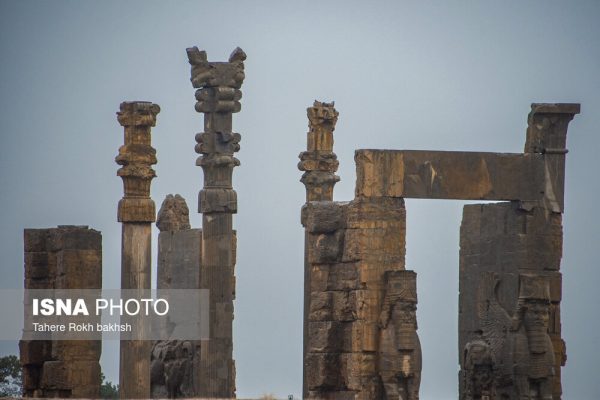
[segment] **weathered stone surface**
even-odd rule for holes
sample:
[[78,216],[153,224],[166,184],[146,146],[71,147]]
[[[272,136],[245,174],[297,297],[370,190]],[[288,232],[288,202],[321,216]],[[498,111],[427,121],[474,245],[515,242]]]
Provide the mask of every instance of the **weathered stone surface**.
[[412,271],[390,271],[385,274],[386,282],[386,289],[379,321],[381,329],[378,353],[378,372],[383,384],[385,398],[418,399],[421,376],[421,348],[417,330],[416,308],[417,298],[416,274]]
[[[560,368],[566,361],[565,343],[561,338],[560,308],[562,276],[559,271],[562,252],[562,218],[564,191],[564,164],[568,123],[579,110],[579,104],[533,104],[529,117],[525,152],[521,154],[394,150],[358,150],[355,155],[357,174],[355,199],[348,203],[331,202],[338,161],[332,152],[333,142],[330,125],[336,123],[338,115],[317,103],[309,112],[321,135],[309,135],[308,151],[301,154],[299,167],[306,172],[302,180],[307,189],[307,202],[302,210],[301,220],[305,229],[305,312],[304,397],[333,399],[418,398],[420,356],[414,311],[416,292],[400,290],[401,284],[390,286],[390,282],[416,282],[405,269],[405,214],[403,198],[511,200],[507,203],[465,206],[461,230],[459,319],[460,399],[561,399]],[[341,367],[337,372],[329,366],[337,362]],[[367,358],[378,355],[374,363]],[[334,337],[340,347],[331,344]]]
[[[311,252],[312,246],[308,244],[309,238],[308,232],[332,234],[333,241],[342,239],[343,232],[334,233],[341,227],[343,219],[343,206],[327,206],[333,199],[333,188],[340,178],[334,173],[338,170],[339,163],[333,149],[333,134],[339,113],[334,109],[334,104],[316,101],[306,110],[309,122],[309,130],[307,134],[307,150],[299,154],[300,161],[297,167],[304,172],[300,181],[305,185],[307,203],[302,212],[301,221],[306,228],[304,271],[304,304],[303,317],[304,321],[303,340],[303,356],[305,368],[303,370],[303,397],[308,397],[309,393],[306,363],[308,340],[308,325],[310,309],[310,300],[312,283],[310,258],[315,260],[323,254],[323,248],[317,252]],[[340,253],[334,251],[324,259],[338,258]],[[321,205],[308,203],[315,201],[326,202]],[[312,207],[316,207],[320,210],[313,212]]]
[[178,194],[174,195],[168,194],[163,202],[159,211],[156,224],[160,231],[178,231],[190,229],[189,216],[189,210],[184,198]]
[[401,150],[358,150],[355,155],[357,166],[357,178],[356,195],[365,197],[382,196],[412,198],[483,200],[511,200],[538,201],[543,197],[545,184],[543,156],[534,154],[513,154]]
[[[461,354],[461,398],[468,399],[483,393],[515,399],[535,381],[531,389],[539,396],[560,399],[560,367],[565,357],[560,325],[561,275],[558,271],[560,264],[562,242],[561,215],[537,206],[530,211],[522,210],[517,203],[490,204],[465,206],[461,231],[459,316],[459,350]],[[542,333],[536,334],[545,344],[544,357],[530,358],[528,347],[529,337],[524,326],[527,307],[538,310],[543,317],[534,325],[543,327]],[[514,364],[519,367],[513,370],[505,366]],[[547,371],[551,363],[552,374]]]
[[326,201],[312,201],[306,203],[302,210],[302,223],[306,230],[311,233],[330,233],[345,228],[345,215],[346,203]]
[[[379,324],[382,307],[382,299],[386,292],[386,274],[402,270],[404,266],[404,204],[402,199],[384,198],[373,198],[344,203],[308,202],[303,209],[303,220],[307,229],[307,259],[310,269],[310,285],[309,310],[307,318],[307,344],[304,370],[307,384],[307,396],[314,398],[347,398],[361,399],[383,398],[384,389],[376,355],[381,351],[380,336],[382,329]],[[339,367],[334,369],[330,363],[338,363]],[[388,381],[392,380],[391,376],[385,375]]]
[[236,254],[236,240],[232,225],[232,214],[237,212],[237,195],[232,186],[233,168],[241,163],[233,156],[240,148],[241,134],[232,131],[232,114],[241,110],[240,100],[242,96],[240,89],[244,79],[244,62],[246,55],[240,48],[236,48],[227,62],[208,62],[206,53],[195,47],[186,49],[191,67],[191,82],[196,91],[196,111],[204,113],[204,132],[196,134],[196,151],[200,155],[195,164],[202,167],[204,175],[204,186],[199,194],[198,211],[203,214],[201,268],[198,289],[209,289],[209,310],[210,340],[202,343],[194,359],[194,384],[196,397],[235,398],[235,364],[233,360],[232,334],[233,304],[235,293],[234,267]]
[[332,103],[319,102],[315,100],[313,107],[308,107],[307,112],[309,123],[309,131],[307,134],[307,151],[301,153],[299,157],[301,161],[299,162],[298,167],[301,171],[305,171],[301,179],[306,188],[307,201],[331,201],[333,197],[333,186],[339,181],[339,177],[335,175],[339,164],[337,160],[337,156],[333,152],[333,134],[339,113],[335,110],[333,101]]
[[118,222],[153,222],[155,218],[155,204],[150,198],[150,182],[156,175],[151,165],[156,164],[156,150],[150,146],[151,137],[150,128],[156,124],[156,115],[161,111],[159,106],[149,102],[123,102],[120,106],[120,110],[117,114],[119,123],[125,128],[124,145],[119,148],[119,154],[115,159],[116,163],[122,166],[116,174],[123,178],[124,196],[119,203],[118,212]]
[[[178,195],[168,195],[164,201],[157,219],[157,225],[161,231],[159,235],[158,248],[158,270],[157,285],[158,289],[199,289],[200,281],[202,254],[202,231],[198,229],[191,229],[189,223],[189,211],[184,199]],[[164,340],[155,342],[152,348],[150,366],[151,398],[186,398],[197,397],[199,392],[199,377],[198,366],[201,350],[201,341]],[[171,322],[180,323],[188,319],[187,315],[178,316],[175,314],[170,317]],[[223,329],[217,326],[210,329]]]
[[[101,233],[85,226],[62,225],[57,228],[45,229],[28,229],[24,230],[25,289],[100,289],[102,282],[102,248]],[[100,365],[101,341],[79,340],[70,341],[58,340],[21,340],[19,344],[21,365],[23,366],[23,385],[25,397],[98,398],[100,389]]]
[[154,344],[151,355],[151,379],[152,385],[151,390],[152,398],[188,398],[195,397],[196,390],[194,388],[194,359],[196,352],[196,344],[191,341],[167,340],[169,341],[159,341]]
[[324,263],[335,263],[341,261],[342,251],[344,244],[344,231],[340,230],[332,233],[316,234],[308,234],[308,240],[310,244],[308,255],[308,262],[317,264]]
[[[151,222],[155,222],[155,203],[150,197],[150,182],[156,175],[151,166],[157,162],[155,149],[151,147],[151,127],[156,124],[156,115],[161,111],[159,106],[149,102],[123,102],[117,115],[119,123],[125,128],[124,145],[120,147],[119,154],[115,160],[121,166],[117,174],[123,179],[124,195],[118,206],[118,221],[122,222],[121,289],[151,289]],[[151,342],[140,340],[130,340],[120,342],[120,388],[119,392],[120,398],[150,398],[150,360]],[[133,325],[132,331],[142,334],[144,325],[140,316],[127,318],[127,322]]]

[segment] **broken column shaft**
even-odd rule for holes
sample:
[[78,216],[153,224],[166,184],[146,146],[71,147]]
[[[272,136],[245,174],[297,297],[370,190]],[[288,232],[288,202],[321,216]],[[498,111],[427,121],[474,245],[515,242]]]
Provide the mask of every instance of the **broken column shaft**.
[[[333,187],[339,180],[339,176],[335,175],[339,165],[336,155],[333,151],[333,134],[339,113],[334,109],[334,104],[315,101],[312,107],[307,108],[307,114],[309,121],[309,130],[307,134],[307,151],[300,153],[298,167],[301,171],[305,171],[301,179],[306,189],[306,202],[315,201],[333,201]],[[303,398],[308,395],[306,371],[307,371],[306,359],[308,340],[308,318],[310,306],[311,280],[307,246],[309,233],[305,232],[304,283],[303,332]]]
[[[151,223],[155,221],[155,205],[150,196],[150,182],[156,175],[151,166],[157,162],[155,149],[151,147],[151,127],[155,126],[156,116],[160,110],[158,105],[148,102],[125,102],[120,104],[120,110],[117,114],[119,123],[125,128],[124,145],[120,147],[116,162],[122,166],[117,173],[123,180],[124,194],[118,205],[118,221],[122,223],[121,289],[138,290],[140,295],[151,288]],[[134,340],[120,342],[120,398],[150,398],[150,359],[151,341]],[[142,320],[138,318],[127,321],[133,324],[133,331],[140,335],[143,330]]]
[[199,193],[198,211],[202,214],[202,271],[200,275],[200,289],[209,289],[209,340],[201,343],[199,378],[199,397],[235,398],[235,369],[232,338],[233,304],[235,289],[234,266],[234,234],[232,224],[232,214],[237,212],[237,195],[232,186],[233,168],[241,163],[233,156],[239,149],[240,134],[232,132],[232,113],[240,111],[241,88],[244,78],[244,67],[245,53],[237,47],[226,62],[208,62],[206,52],[193,48],[186,49],[191,67],[191,79],[193,87],[198,89],[195,94],[197,101],[195,110],[204,114],[204,132],[196,134],[196,152],[200,154],[195,164],[202,167],[204,175],[204,187]]

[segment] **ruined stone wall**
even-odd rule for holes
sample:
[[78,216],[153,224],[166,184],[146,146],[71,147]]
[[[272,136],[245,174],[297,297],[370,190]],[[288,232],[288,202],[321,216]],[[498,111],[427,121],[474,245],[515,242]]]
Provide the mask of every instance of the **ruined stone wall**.
[[[24,229],[25,289],[101,289],[102,279],[102,248],[100,232],[90,229],[86,226],[59,226],[58,228],[42,229]],[[19,343],[21,363],[23,367],[23,388],[25,397],[56,397],[99,398],[101,341],[81,340],[63,341],[43,340],[27,341],[23,340]]]
[[403,198],[358,198],[348,203],[314,201],[306,203],[302,212],[302,222],[307,231],[308,245],[308,261],[310,269],[310,296],[308,322],[308,339],[305,366],[308,391],[308,398],[349,399],[366,399],[381,398],[384,390],[378,362],[381,353],[380,340],[382,328],[380,321],[387,283],[386,275],[393,271],[402,271],[405,267],[405,214]]
[[[168,195],[163,202],[157,218],[157,226],[160,231],[158,239],[158,249],[157,288],[160,296],[168,299],[168,294],[161,294],[161,289],[198,289],[200,285],[202,249],[202,231],[198,229],[191,229],[189,222],[189,210],[184,199],[178,195]],[[160,340],[153,344],[151,355],[151,398],[184,398],[197,397],[199,393],[198,371],[201,346],[201,341],[167,340]],[[170,321],[177,323],[182,321]]]
[[[517,398],[517,377],[508,364],[519,362],[525,366],[530,362],[527,354],[521,355],[515,353],[511,343],[517,333],[517,327],[513,324],[520,318],[518,311],[523,276],[536,276],[549,290],[549,318],[547,330],[552,343],[554,364],[554,376],[552,380],[552,394],[554,399],[560,399],[561,394],[560,371],[566,360],[565,345],[561,337],[560,309],[562,277],[559,271],[562,252],[562,219],[560,213],[553,213],[538,207],[528,211],[521,209],[518,202],[506,203],[467,205],[464,209],[461,227],[460,252],[459,349],[461,369],[460,382],[461,399],[475,398],[483,390],[488,390],[491,398],[499,398],[505,392],[510,399]],[[490,389],[480,388],[469,390],[473,380],[482,380],[472,372],[478,363],[469,360],[469,346],[477,340],[487,343],[485,348],[496,361],[487,385]]]

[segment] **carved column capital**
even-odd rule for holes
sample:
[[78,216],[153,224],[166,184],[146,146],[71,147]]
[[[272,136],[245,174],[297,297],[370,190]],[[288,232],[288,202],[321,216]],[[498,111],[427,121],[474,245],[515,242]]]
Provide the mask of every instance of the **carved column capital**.
[[299,157],[300,161],[298,165],[299,170],[305,171],[301,179],[306,188],[306,201],[321,200],[333,200],[333,188],[335,183],[339,181],[339,177],[334,173],[338,170],[339,163],[336,155],[333,151],[333,133],[339,114],[334,107],[334,102],[330,103],[315,101],[312,107],[307,108],[307,114],[309,121],[309,131],[307,134],[307,151],[300,153]]
[[156,150],[151,147],[151,127],[156,125],[156,117],[160,110],[159,106],[150,102],[123,102],[120,106],[120,111],[117,112],[117,119],[124,128],[124,145],[119,148],[119,153],[115,159],[116,163],[122,166],[116,173],[123,179],[124,189],[124,197],[120,200],[118,208],[118,222],[153,222],[155,218],[155,204],[150,198],[150,181],[157,175],[150,165],[157,164]]
[[[566,141],[567,131],[569,122],[580,112],[580,104],[572,103],[560,103],[556,104],[540,103],[533,103],[528,118],[528,126],[526,134],[525,153],[538,153],[543,155],[545,180],[544,185],[544,197],[540,203],[543,207],[556,213],[562,213],[564,209],[564,179],[565,169]],[[522,208],[529,209],[533,206],[522,201]]]
[[562,154],[566,154],[566,138],[568,125],[575,115],[580,113],[580,104],[572,103],[560,103],[556,104],[540,103],[533,103],[531,106],[531,111],[528,116],[528,125],[525,149],[525,153],[532,153],[553,154],[557,153]]

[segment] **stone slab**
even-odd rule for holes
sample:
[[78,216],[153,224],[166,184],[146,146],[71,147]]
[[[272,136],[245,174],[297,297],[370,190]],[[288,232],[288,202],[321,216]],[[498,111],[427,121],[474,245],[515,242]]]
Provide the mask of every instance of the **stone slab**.
[[356,197],[392,197],[415,198],[479,200],[509,200],[536,201],[543,198],[545,185],[544,168],[544,156],[540,154],[528,154],[400,150],[357,150],[355,154],[357,172]]

